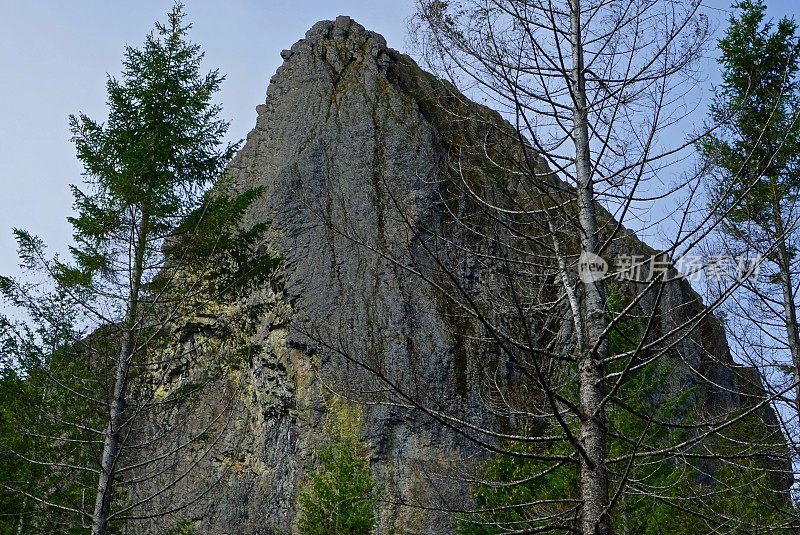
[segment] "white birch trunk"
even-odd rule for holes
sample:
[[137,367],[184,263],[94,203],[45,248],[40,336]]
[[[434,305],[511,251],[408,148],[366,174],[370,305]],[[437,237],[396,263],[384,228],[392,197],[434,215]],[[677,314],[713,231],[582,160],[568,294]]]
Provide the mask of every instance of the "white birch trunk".
[[[582,414],[579,439],[586,455],[581,457],[580,470],[580,486],[582,502],[581,531],[584,535],[607,535],[611,533],[608,510],[609,498],[606,458],[606,424],[602,401],[604,397],[602,361],[605,357],[608,349],[607,341],[601,339],[608,322],[605,309],[604,294],[601,281],[584,281],[585,316],[584,332],[577,335],[584,337],[583,349],[578,356],[579,390],[579,402]],[[581,234],[581,249],[583,253],[596,254],[599,242],[589,143],[587,102],[586,95],[580,8],[580,0],[570,0],[572,53],[573,60],[571,87],[573,102],[573,137],[575,148],[575,163],[578,192],[579,222]]]

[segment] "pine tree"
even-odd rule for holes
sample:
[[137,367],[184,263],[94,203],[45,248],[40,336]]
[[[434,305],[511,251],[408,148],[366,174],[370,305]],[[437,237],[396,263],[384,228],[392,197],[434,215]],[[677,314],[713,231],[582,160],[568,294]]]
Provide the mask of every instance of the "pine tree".
[[722,223],[723,232],[746,250],[762,256],[768,269],[760,284],[747,285],[759,302],[772,312],[769,324],[776,320],[785,332],[785,345],[792,358],[792,379],[795,383],[795,408],[800,416],[800,336],[797,325],[796,285],[798,281],[796,265],[796,229],[798,218],[796,203],[800,189],[800,46],[795,20],[784,17],[776,23],[766,20],[766,6],[763,0],[745,0],[733,4],[736,12],[725,35],[719,42],[722,80],[710,109],[710,121],[718,127],[698,145],[711,170],[713,200],[727,211]]
[[[3,338],[16,349],[14,360],[31,388],[37,375],[48,377],[54,391],[61,392],[63,404],[46,420],[59,422],[61,428],[39,433],[49,441],[48,451],[59,449],[54,445],[81,445],[67,463],[18,455],[18,459],[58,470],[71,466],[95,476],[94,500],[64,501],[48,492],[49,486],[31,481],[21,493],[42,504],[81,516],[81,521],[90,521],[94,535],[108,534],[116,501],[125,513],[144,502],[128,503],[118,487],[137,480],[132,475],[150,462],[159,463],[168,456],[158,454],[125,467],[125,451],[134,436],[154,427],[153,436],[138,436],[138,443],[152,445],[162,438],[166,407],[191,397],[199,388],[193,384],[176,393],[164,394],[165,370],[192,356],[196,348],[184,351],[176,334],[189,320],[214,314],[215,320],[195,328],[203,339],[216,338],[218,347],[235,345],[234,331],[244,332],[263,310],[256,300],[245,299],[277,264],[274,258],[257,252],[266,225],[245,225],[246,210],[263,191],[256,189],[236,193],[220,178],[238,145],[223,142],[229,124],[220,118],[221,107],[211,100],[225,78],[216,70],[203,75],[201,48],[186,38],[191,25],[184,23],[183,5],[176,3],[165,23],[158,23],[140,48],[126,47],[121,78],[108,77],[107,85],[109,116],[103,124],[83,114],[69,117],[73,141],[85,170],[84,188],[73,186],[75,216],[68,219],[75,230],[70,262],[48,258],[42,241],[24,231],[15,231],[24,266],[45,276],[50,287],[43,302],[43,286],[3,277],[0,286],[7,301],[23,308],[36,327],[18,326],[5,332]],[[82,369],[66,378],[54,375],[54,350],[65,353],[72,364],[79,363]],[[157,412],[157,424],[137,426],[137,421]],[[256,303],[222,309],[217,304],[239,300]],[[79,438],[62,427],[68,423],[90,436]],[[28,367],[30,350],[35,347],[41,358]],[[230,352],[245,353],[253,348],[243,342]],[[81,408],[93,409],[93,417],[79,415]],[[147,477],[167,472],[159,465]],[[42,302],[56,303],[56,308],[42,309]],[[182,446],[169,445],[173,454]],[[51,393],[39,397],[54,400]]]
[[348,405],[340,398],[335,397],[329,401],[330,412],[326,426],[327,440],[318,451],[318,466],[310,475],[306,486],[299,495],[300,512],[298,526],[303,535],[365,535],[371,532],[376,523],[375,511],[378,496],[370,470],[367,446],[359,437],[362,421],[361,407]]

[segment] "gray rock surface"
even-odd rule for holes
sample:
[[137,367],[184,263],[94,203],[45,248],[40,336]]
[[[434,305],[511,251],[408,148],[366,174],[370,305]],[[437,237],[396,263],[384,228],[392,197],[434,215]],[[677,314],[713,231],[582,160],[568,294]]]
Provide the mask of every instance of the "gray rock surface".
[[[359,364],[374,366],[393,384],[428,407],[479,422],[498,421],[481,402],[480,380],[493,349],[477,347],[464,332],[479,332],[479,327],[454,312],[440,295],[407,268],[414,267],[436,279],[434,264],[423,240],[409,229],[470,241],[450,224],[440,169],[455,144],[480,143],[487,128],[507,128],[496,113],[467,101],[449,85],[422,71],[411,59],[387,47],[385,40],[346,17],[317,23],[298,43],[280,53],[285,61],[270,82],[266,103],[257,107],[257,124],[228,170],[238,187],[266,186],[266,194],[250,215],[255,220],[271,220],[269,249],[285,257],[282,273],[262,297],[276,304],[258,332],[265,350],[233,374],[241,389],[234,407],[227,406],[231,390],[221,387],[205,400],[206,410],[184,423],[187,429],[228,410],[227,426],[198,472],[152,505],[155,511],[210,474],[222,480],[191,506],[175,514],[196,520],[198,533],[218,535],[290,533],[296,529],[296,496],[320,440],[325,408],[323,401],[329,391],[385,403],[367,407],[363,433],[371,445],[373,469],[384,496],[378,533],[452,533],[450,514],[427,509],[432,506],[464,506],[468,492],[463,484],[447,478],[476,448],[466,439],[419,410],[408,409],[408,398],[378,391],[374,377]],[[703,341],[693,337],[681,346],[681,357],[714,370],[713,361],[730,359],[721,329],[711,318],[700,325]],[[665,297],[663,327],[675,324],[682,308],[700,308],[698,298],[685,283],[676,283]],[[497,274],[491,267],[474,265],[452,253],[448,260],[479,297]],[[720,405],[736,404],[736,378],[722,366],[716,378],[728,392],[705,392]],[[131,533],[159,532],[168,520],[130,524]],[[649,249],[630,235],[616,251]],[[492,372],[513,383],[513,374],[498,364]],[[692,377],[675,377],[677,389]],[[554,328],[568,338],[569,325]]]

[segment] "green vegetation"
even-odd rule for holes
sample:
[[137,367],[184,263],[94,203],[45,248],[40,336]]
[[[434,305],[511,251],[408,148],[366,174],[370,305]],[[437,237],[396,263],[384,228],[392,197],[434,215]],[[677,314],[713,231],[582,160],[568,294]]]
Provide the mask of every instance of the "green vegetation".
[[726,203],[731,210],[728,218],[730,231],[742,237],[751,233],[746,224],[751,223],[773,234],[780,229],[773,228],[776,220],[800,191],[800,122],[796,119],[800,106],[800,47],[795,20],[784,17],[775,24],[766,20],[766,3],[762,0],[744,0],[733,4],[735,10],[724,38],[720,40],[722,80],[710,109],[710,120],[719,127],[698,146],[715,172],[713,184],[717,200]]
[[[267,223],[246,224],[245,213],[264,190],[232,191],[222,174],[239,144],[224,144],[228,123],[219,117],[222,108],[212,100],[224,78],[218,71],[200,72],[203,55],[199,46],[189,41],[183,6],[177,2],[164,23],[158,23],[140,48],[126,47],[121,78],[107,78],[109,115],[103,124],[82,114],[69,118],[78,159],[84,166],[84,186],[72,186],[76,216],[68,218],[74,230],[70,262],[49,256],[43,241],[23,230],[14,230],[25,275],[18,280],[0,276],[0,298],[19,311],[20,322],[0,317],[3,385],[0,426],[15,432],[0,438],[5,463],[1,501],[13,503],[2,511],[27,533],[91,528],[94,535],[107,534],[124,510],[128,494],[125,485],[144,471],[165,476],[139,478],[163,490],[172,486],[163,450],[190,455],[188,448],[174,446],[177,437],[161,432],[202,388],[221,375],[220,368],[237,363],[256,348],[245,340],[263,314],[265,305],[249,297],[269,277],[279,260],[259,251]],[[188,370],[201,344],[212,345],[218,358],[186,380],[174,370]],[[135,443],[148,443],[148,457],[127,450]]]
[[371,475],[367,446],[360,438],[362,423],[362,409],[335,396],[329,402],[329,412],[325,427],[327,438],[318,453],[318,466],[310,475],[306,486],[299,495],[300,518],[298,524],[302,535],[365,535],[371,532],[376,523],[375,510],[378,499],[378,493]]
[[[5,358],[0,364],[0,490],[0,533],[35,535],[43,533],[85,534],[91,518],[81,512],[87,500],[91,501],[97,476],[91,469],[102,445],[93,429],[100,427],[103,421],[102,407],[86,396],[85,386],[109,380],[100,367],[96,368],[94,378],[88,373],[84,354],[69,342],[74,334],[70,330],[71,317],[62,306],[62,300],[57,296],[50,296],[39,301],[37,310],[43,315],[59,319],[60,323],[38,331],[19,331],[3,319],[2,353]],[[103,333],[96,333],[94,343],[99,349],[103,344]],[[46,337],[47,345],[42,344],[42,337]]]
[[196,527],[196,523],[192,520],[185,518],[181,518],[173,528],[164,533],[164,535],[197,535]]
[[[759,417],[751,415],[705,440],[700,448],[687,448],[688,456],[657,453],[629,465],[625,458],[635,452],[654,451],[685,441],[701,430],[690,428],[699,404],[690,387],[675,395],[670,369],[662,358],[646,365],[625,384],[618,397],[619,402],[608,411],[608,458],[621,460],[613,463],[612,493],[616,493],[623,484],[612,518],[613,533],[652,535],[668,533],[705,534],[717,529],[742,535],[756,533],[762,525],[768,533],[782,532],[766,528],[783,525],[790,520],[786,489],[764,469],[771,467],[769,454],[749,456],[746,445],[755,437],[762,441],[771,434]],[[508,453],[493,455],[479,466],[478,475],[481,482],[473,487],[472,494],[477,506],[474,512],[459,515],[456,520],[458,534],[464,535],[489,535],[528,530],[543,530],[549,533],[568,533],[577,528],[580,494],[577,463],[532,460],[530,454],[570,456],[573,448],[562,441],[543,446],[514,442],[504,444]],[[634,354],[642,327],[628,315],[618,322],[609,337],[611,355]],[[610,286],[608,309],[615,316],[623,307],[619,286]],[[613,366],[619,371],[631,361],[624,357]],[[536,436],[535,431],[522,429],[520,435]],[[641,418],[641,414],[651,415],[652,422]]]
[[[800,39],[795,20],[785,17],[775,23],[767,19],[765,2],[761,0],[743,0],[734,4],[735,11],[724,38],[720,40],[722,80],[709,111],[709,121],[716,129],[702,140],[698,147],[708,167],[712,203],[718,204],[727,211],[721,220],[724,248],[735,255],[745,253],[762,259],[761,276],[750,278],[744,286],[744,294],[756,303],[772,303],[765,307],[760,304],[740,308],[744,299],[738,300],[732,317],[742,319],[746,330],[765,335],[767,347],[777,346],[778,364],[794,384],[794,410],[800,417],[800,330],[798,326],[797,300],[798,268],[797,199],[800,194]],[[751,339],[744,343],[745,351],[758,344]],[[765,362],[765,370],[776,364]],[[765,325],[776,326],[764,330]]]

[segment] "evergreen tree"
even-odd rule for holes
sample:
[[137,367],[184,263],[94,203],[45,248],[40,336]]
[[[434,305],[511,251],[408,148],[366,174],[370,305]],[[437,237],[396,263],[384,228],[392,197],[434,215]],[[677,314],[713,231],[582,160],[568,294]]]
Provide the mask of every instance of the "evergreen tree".
[[[127,447],[150,448],[165,436],[166,408],[191,398],[200,388],[192,383],[170,394],[164,387],[168,371],[195,354],[195,338],[215,339],[217,354],[232,359],[253,349],[245,343],[226,353],[221,348],[238,346],[234,333],[247,331],[262,311],[261,304],[245,298],[272,271],[277,259],[256,253],[266,225],[245,225],[245,212],[262,191],[235,192],[219,179],[238,145],[222,142],[229,124],[219,117],[221,108],[211,100],[225,78],[216,71],[201,73],[202,51],[188,39],[182,4],[176,3],[164,24],[158,23],[141,48],[126,47],[122,78],[109,77],[107,84],[109,116],[103,124],[83,114],[69,117],[73,140],[85,171],[85,188],[73,187],[76,215],[68,219],[75,230],[70,263],[47,257],[43,242],[23,231],[15,231],[24,266],[45,276],[49,286],[2,278],[0,286],[7,301],[24,309],[30,322],[7,329],[3,337],[26,388],[34,389],[42,403],[58,403],[56,410],[41,412],[43,419],[58,427],[51,429],[40,419],[29,423],[26,436],[41,435],[50,445],[30,458],[18,451],[14,453],[19,462],[49,467],[59,474],[70,468],[94,476],[93,495],[87,500],[85,479],[65,478],[84,489],[79,500],[53,495],[52,486],[39,481],[17,482],[14,488],[38,503],[80,517],[80,523],[90,521],[93,535],[108,534],[110,522],[150,499],[134,500],[118,487],[135,484],[137,471],[148,474],[137,479],[144,482],[167,472],[162,466],[144,469],[149,463],[163,463],[168,454],[154,454],[125,466]],[[192,323],[190,349],[182,349],[187,322],[213,316],[213,321]],[[72,445],[74,451],[66,461],[54,461],[48,454]],[[225,308],[216,304],[240,300],[249,304]],[[185,445],[170,444],[166,451],[176,453]],[[63,364],[79,369],[65,377]],[[136,423],[151,416],[152,426]],[[36,382],[40,375],[48,386]]]
[[339,398],[333,398],[329,403],[330,412],[326,427],[327,441],[320,449],[318,455],[318,467],[310,475],[308,483],[299,496],[300,513],[299,522],[300,532],[305,535],[365,535],[370,533],[376,524],[375,509],[377,502],[377,494],[370,470],[367,447],[359,437],[362,421],[360,407],[349,406]]
[[[757,306],[748,310],[756,330],[768,324],[775,324],[785,332],[785,344],[792,358],[791,381],[795,382],[795,408],[800,416],[800,336],[797,325],[796,287],[797,283],[796,249],[798,212],[796,204],[800,187],[800,51],[796,21],[785,17],[775,23],[766,20],[766,6],[763,0],[743,0],[732,5],[736,10],[726,34],[719,42],[722,80],[710,109],[710,121],[718,127],[698,145],[711,170],[712,202],[724,207],[723,232],[744,250],[762,256],[766,267],[760,282],[746,285],[755,297]],[[770,316],[762,321],[753,316],[760,310]],[[774,330],[765,334],[772,346],[776,338]]]

